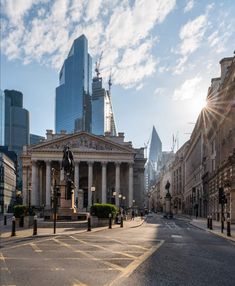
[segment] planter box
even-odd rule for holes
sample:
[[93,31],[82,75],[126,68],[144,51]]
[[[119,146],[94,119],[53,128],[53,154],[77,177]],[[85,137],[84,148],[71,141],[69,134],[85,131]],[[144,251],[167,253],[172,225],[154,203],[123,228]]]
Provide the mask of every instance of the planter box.
[[91,227],[97,227],[108,226],[109,224],[109,218],[99,218],[95,216],[91,216]]

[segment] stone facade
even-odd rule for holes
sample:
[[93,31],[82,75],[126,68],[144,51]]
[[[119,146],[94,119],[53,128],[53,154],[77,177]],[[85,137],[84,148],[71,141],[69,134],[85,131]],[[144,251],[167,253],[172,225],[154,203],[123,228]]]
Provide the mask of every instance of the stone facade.
[[5,213],[9,211],[12,212],[14,203],[15,202],[16,192],[16,170],[15,163],[5,154],[0,152],[0,213]]
[[[143,209],[144,199],[144,166],[145,162],[144,155],[144,148],[138,149],[132,148],[131,142],[124,142],[124,136],[122,132],[117,136],[98,136],[85,132],[80,132],[72,134],[54,134],[50,131],[47,131],[47,140],[34,146],[24,147],[22,158],[23,164],[23,195],[24,203],[39,207],[43,206],[47,209],[51,208],[52,189],[54,185],[60,185],[64,178],[63,172],[61,166],[64,146],[68,145],[73,153],[75,165],[74,175],[75,191],[75,201],[79,212],[89,210],[92,203],[114,203],[119,207],[129,208],[135,205]],[[91,188],[95,186],[95,190],[92,194]],[[54,172],[52,175],[52,168]]]
[[[155,186],[149,195],[151,207],[157,205],[159,210],[164,209],[164,202],[160,201],[164,193],[164,178],[168,177],[171,178],[171,186],[173,209],[176,213],[184,213],[190,215],[205,217],[212,215],[213,219],[220,220],[223,212],[225,217],[230,217],[232,223],[235,223],[235,102],[235,57],[225,58],[220,61],[221,69],[221,76],[218,78],[213,78],[208,91],[207,100],[207,106],[203,108],[198,117],[189,141],[180,148],[175,155],[175,159],[171,165],[162,169]],[[219,190],[223,190],[225,197],[223,211],[221,202],[219,199]],[[172,177],[165,172],[172,172]]]
[[221,204],[219,204],[219,188],[223,188],[226,197],[225,204],[225,216],[230,216],[232,223],[235,223],[235,106],[234,102],[235,98],[235,57],[231,58],[226,58],[221,60],[221,77],[219,78],[212,79],[211,86],[209,89],[207,99],[207,108],[204,114],[205,136],[203,166],[203,185],[208,202],[208,214],[212,214],[213,218],[219,220],[221,219]]

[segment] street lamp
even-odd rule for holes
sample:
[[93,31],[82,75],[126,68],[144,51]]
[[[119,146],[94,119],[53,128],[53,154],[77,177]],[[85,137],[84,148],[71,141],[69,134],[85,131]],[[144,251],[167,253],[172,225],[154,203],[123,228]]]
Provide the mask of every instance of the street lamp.
[[120,193],[118,197],[119,197],[119,206],[122,207],[122,195]]
[[116,203],[116,191],[115,191],[112,193],[114,201],[113,202],[114,206]]
[[92,206],[94,203],[94,193],[96,189],[93,185],[91,188],[92,196]]
[[125,201],[126,197],[124,196],[122,197],[123,201],[123,208],[125,208]]

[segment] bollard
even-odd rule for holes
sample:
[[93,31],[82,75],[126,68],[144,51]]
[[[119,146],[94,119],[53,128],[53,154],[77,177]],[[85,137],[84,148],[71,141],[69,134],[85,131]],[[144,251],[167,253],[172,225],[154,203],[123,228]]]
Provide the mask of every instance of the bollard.
[[120,227],[123,228],[123,215],[121,215],[121,218]]
[[223,233],[224,227],[224,217],[222,215],[221,220],[221,233]]
[[230,238],[231,234],[231,229],[230,218],[227,218],[227,236],[229,236]]
[[109,214],[109,229],[113,228],[112,227],[112,216],[110,212]]
[[210,229],[213,230],[213,225],[212,214],[210,217]]
[[34,218],[33,231],[33,235],[37,235],[37,215],[35,215]]
[[91,219],[89,214],[88,216],[88,226],[87,231],[91,231]]
[[16,227],[15,222],[16,224],[15,220],[15,216],[13,216],[12,219],[12,231],[11,236],[16,236],[16,232],[15,229]]
[[7,225],[7,217],[8,216],[4,215],[4,225]]
[[213,216],[209,215],[209,229],[212,229],[212,217]]

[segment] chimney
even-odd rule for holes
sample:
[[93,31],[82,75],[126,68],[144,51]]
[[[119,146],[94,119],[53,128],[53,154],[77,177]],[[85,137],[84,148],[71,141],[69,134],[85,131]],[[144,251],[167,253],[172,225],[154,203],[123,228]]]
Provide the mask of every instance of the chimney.
[[48,140],[52,140],[53,138],[53,130],[46,130],[46,139]]
[[222,83],[226,75],[228,69],[232,62],[233,58],[234,57],[230,57],[228,58],[224,58],[220,61],[221,69],[221,81]]

